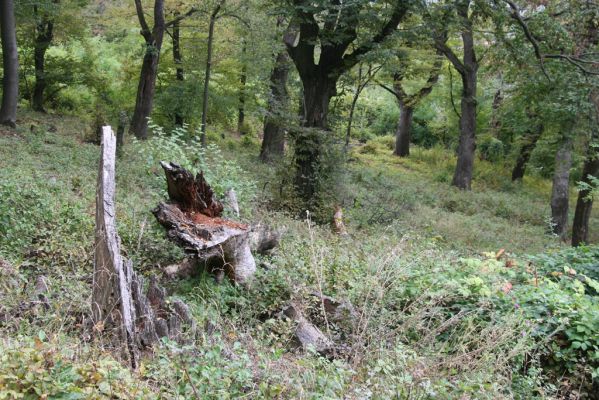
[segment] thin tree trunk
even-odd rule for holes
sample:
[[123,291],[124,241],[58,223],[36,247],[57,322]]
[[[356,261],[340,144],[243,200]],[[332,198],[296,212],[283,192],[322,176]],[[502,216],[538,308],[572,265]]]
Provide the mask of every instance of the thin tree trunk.
[[285,132],[282,123],[282,119],[288,108],[288,99],[287,82],[289,71],[289,58],[286,51],[281,51],[277,56],[275,65],[271,74],[270,81],[270,96],[264,128],[264,135],[261,148],[260,157],[262,161],[267,162],[283,156],[284,152],[284,140]]
[[578,246],[584,243],[588,243],[589,221],[591,215],[593,203],[591,192],[592,184],[591,177],[599,178],[599,152],[592,147],[589,147],[588,154],[584,164],[581,182],[586,184],[584,189],[579,191],[572,229],[572,246]]
[[210,17],[207,50],[207,54],[204,83],[203,94],[202,116],[201,119],[201,134],[200,138],[202,147],[206,147],[206,127],[208,107],[209,89],[209,85],[211,73],[212,56],[212,52],[215,22],[222,5],[222,1],[217,4]]
[[512,172],[512,181],[520,180],[523,178],[528,161],[529,162],[531,155],[535,148],[538,141],[542,135],[544,130],[544,126],[541,122],[534,127],[525,138],[525,142],[521,147],[516,163]]
[[239,105],[238,112],[237,132],[241,134],[243,129],[243,125],[245,120],[245,101],[246,93],[247,71],[247,64],[245,59],[247,50],[247,45],[245,41],[243,41],[242,52],[242,67],[240,77]]
[[351,105],[348,120],[348,124],[346,132],[345,147],[347,148],[349,145],[350,140],[354,114],[356,105],[362,90],[359,84],[354,94]]
[[[175,21],[173,24],[172,40],[173,50],[173,58],[176,68],[176,80],[181,83],[184,81],[184,70],[182,64],[182,57],[180,43],[180,22],[176,19],[179,14],[175,12]],[[180,111],[178,106],[176,111],[175,109],[175,125],[182,126],[184,123],[184,119]]]
[[14,8],[13,0],[3,0],[0,5],[0,34],[2,43],[3,63],[3,82],[2,103],[0,109],[0,123],[4,125],[15,127],[18,98],[18,86],[19,80],[18,71],[19,67],[18,60],[18,52],[16,38],[16,30]]
[[394,154],[400,157],[405,157],[409,156],[410,152],[410,140],[413,117],[414,108],[402,102],[400,104],[400,117],[396,133],[396,143],[395,147]]
[[356,105],[360,95],[363,88],[362,83],[362,64],[359,64],[358,77],[358,83],[356,87],[356,90],[354,94],[350,108],[350,111],[348,119],[348,123],[346,133],[345,146],[347,150],[350,140],[354,114]]
[[556,153],[555,160],[555,169],[554,173],[551,199],[552,221],[552,231],[563,240],[567,233],[569,198],[569,180],[572,161],[571,153],[572,151],[572,138],[565,138]]

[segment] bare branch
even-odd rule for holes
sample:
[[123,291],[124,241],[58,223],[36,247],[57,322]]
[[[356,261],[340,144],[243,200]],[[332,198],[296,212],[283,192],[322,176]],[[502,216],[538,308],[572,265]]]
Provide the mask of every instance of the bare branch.
[[190,17],[191,16],[195,13],[201,11],[195,7],[191,7],[186,13],[182,14],[170,21],[165,24],[166,27],[169,27],[181,21],[186,18]]

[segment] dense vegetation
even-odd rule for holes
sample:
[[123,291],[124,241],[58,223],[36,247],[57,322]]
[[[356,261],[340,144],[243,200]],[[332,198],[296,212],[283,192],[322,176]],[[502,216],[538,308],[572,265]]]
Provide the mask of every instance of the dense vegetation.
[[[0,7],[3,81],[0,138],[0,398],[71,398],[498,399],[597,399],[599,388],[599,217],[591,205],[599,190],[599,4],[584,0],[513,1],[509,0],[386,1],[342,0],[177,0],[5,0]],[[110,125],[124,135],[117,162],[117,224],[124,254],[143,276],[157,276],[172,296],[186,301],[200,330],[181,341],[165,339],[144,351],[138,368],[131,368],[113,335],[90,323],[94,257],[95,202],[101,126]],[[215,279],[209,271],[179,280],[165,276],[165,267],[182,262],[184,252],[168,239],[150,211],[167,196],[160,160],[173,161],[193,171],[203,171],[219,199],[233,188],[239,201],[242,222],[267,224],[284,232],[280,245],[267,255],[255,255],[259,269],[248,286]],[[281,312],[292,303],[336,345],[330,353],[296,345],[296,321]],[[356,312],[347,320],[331,320],[314,291],[349,303]],[[342,210],[347,236],[330,227],[334,212]]]

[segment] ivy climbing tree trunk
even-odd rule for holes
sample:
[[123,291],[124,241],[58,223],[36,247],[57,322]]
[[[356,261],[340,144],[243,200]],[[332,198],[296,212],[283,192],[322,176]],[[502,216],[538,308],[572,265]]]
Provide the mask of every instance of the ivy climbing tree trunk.
[[567,234],[569,199],[569,185],[570,171],[572,164],[572,139],[567,137],[562,140],[559,148],[556,153],[555,160],[555,169],[553,178],[552,195],[551,194],[552,227],[553,233],[558,235],[563,241]]
[[289,57],[285,51],[282,51],[277,55],[275,64],[270,77],[270,95],[267,113],[265,118],[264,135],[261,147],[260,157],[262,161],[268,162],[283,156],[284,152],[285,132],[283,122],[284,117],[288,108],[288,98],[287,83],[289,71]]
[[2,103],[0,109],[0,124],[16,127],[16,118],[18,98],[18,90],[19,78],[18,71],[19,67],[16,37],[16,29],[14,9],[14,4],[13,0],[3,0],[0,5],[0,36],[2,43],[3,62]]
[[[380,27],[376,34],[355,47],[352,52],[346,53],[349,47],[357,41],[360,13],[367,2],[323,2],[321,7],[314,7],[309,0],[294,0],[291,4],[291,17],[290,34],[284,36],[287,50],[297,69],[302,82],[303,100],[302,128],[295,135],[295,160],[296,164],[295,185],[298,194],[308,208],[315,206],[321,160],[323,136],[328,131],[328,120],[329,105],[331,98],[336,95],[336,85],[340,76],[355,66],[363,56],[392,34],[408,11],[409,3],[402,1],[394,2],[387,19]],[[318,58],[316,63],[316,46],[320,42]],[[323,21],[320,25],[316,20],[322,17]]]

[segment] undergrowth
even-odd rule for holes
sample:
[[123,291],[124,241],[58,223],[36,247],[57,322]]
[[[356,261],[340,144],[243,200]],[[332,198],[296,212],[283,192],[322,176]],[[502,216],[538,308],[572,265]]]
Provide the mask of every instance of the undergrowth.
[[[351,153],[342,202],[351,236],[337,237],[326,227],[270,209],[268,183],[276,188],[279,175],[256,162],[253,139],[241,141],[212,134],[211,139],[219,143],[202,150],[186,129],[168,133],[154,126],[155,136],[150,141],[128,143],[117,165],[117,222],[126,255],[134,260],[134,268],[148,274],[159,273],[161,268],[184,257],[181,251],[167,240],[149,211],[166,195],[160,160],[177,162],[195,171],[204,170],[220,197],[228,188],[236,189],[245,221],[260,221],[287,229],[282,243],[272,256],[258,256],[259,271],[250,289],[217,283],[208,275],[167,283],[169,291],[186,300],[203,331],[194,341],[183,345],[165,340],[144,356],[138,371],[130,371],[107,343],[87,337],[82,325],[89,312],[93,258],[94,200],[98,147],[79,140],[70,120],[55,121],[57,133],[48,132],[41,116],[31,115],[41,121],[36,131],[18,131],[18,136],[0,138],[0,398],[163,398],[408,399],[593,398],[599,372],[598,247],[566,248],[545,232],[546,201],[541,194],[548,182],[534,178],[514,187],[503,172],[495,173],[487,162],[478,163],[477,185],[471,194],[452,190],[445,184],[452,160],[439,151],[416,149],[408,160],[391,157],[388,143],[376,141]],[[292,321],[281,317],[281,309],[292,302],[341,345],[329,358],[294,346]],[[352,303],[357,313],[350,324],[329,321],[312,295],[315,290]],[[36,280],[43,276],[48,287],[42,300],[36,290]]]

